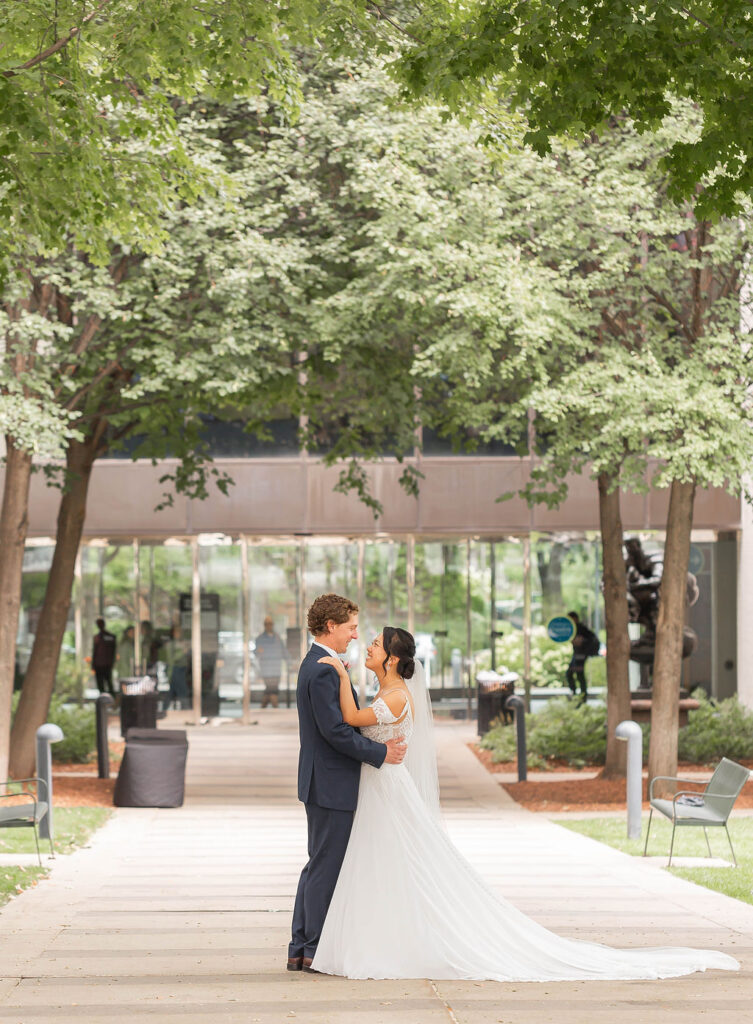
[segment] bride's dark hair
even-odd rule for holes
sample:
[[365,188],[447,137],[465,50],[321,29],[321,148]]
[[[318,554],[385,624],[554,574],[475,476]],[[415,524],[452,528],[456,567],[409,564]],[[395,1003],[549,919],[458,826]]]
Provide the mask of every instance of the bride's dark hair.
[[383,666],[386,671],[388,658],[395,655],[398,659],[397,674],[405,679],[410,679],[414,675],[415,667],[415,655],[416,647],[414,637],[406,630],[399,627],[385,626],[382,632],[383,647],[385,652]]

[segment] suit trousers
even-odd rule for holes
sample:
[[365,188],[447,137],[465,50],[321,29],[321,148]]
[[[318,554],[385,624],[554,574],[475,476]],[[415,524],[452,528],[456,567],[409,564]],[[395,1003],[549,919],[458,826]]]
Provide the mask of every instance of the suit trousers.
[[292,925],[292,939],[289,946],[289,957],[314,956],[343,861],[353,823],[354,811],[324,808],[314,804],[305,804],[308,826],[308,861],[301,874],[296,895]]

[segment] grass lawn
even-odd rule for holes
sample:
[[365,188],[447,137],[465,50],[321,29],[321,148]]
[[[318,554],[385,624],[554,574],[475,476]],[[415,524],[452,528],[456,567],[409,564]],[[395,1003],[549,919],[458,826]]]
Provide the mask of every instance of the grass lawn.
[[[67,854],[84,845],[95,831],[105,823],[112,813],[109,809],[93,807],[54,808],[54,840],[55,850],[58,855]],[[14,895],[36,884],[37,880],[47,876],[48,868],[36,866],[25,867],[0,867],[0,905],[4,904]],[[28,853],[33,855],[36,851],[33,830],[29,828],[0,829],[0,854]],[[49,841],[40,839],[40,851],[49,853]]]
[[[753,904],[753,818],[745,817],[731,820],[729,827],[739,866],[726,868],[712,867],[671,867],[671,873],[716,891]],[[558,824],[634,856],[642,855],[648,818],[644,815],[641,839],[630,840],[626,836],[626,818],[558,819]],[[708,853],[702,828],[677,828],[675,836],[674,856],[705,857]],[[665,819],[658,820],[654,814],[648,850],[649,855],[668,856],[671,834],[671,824]],[[732,859],[724,829],[712,828],[708,832],[712,853],[717,858]]]

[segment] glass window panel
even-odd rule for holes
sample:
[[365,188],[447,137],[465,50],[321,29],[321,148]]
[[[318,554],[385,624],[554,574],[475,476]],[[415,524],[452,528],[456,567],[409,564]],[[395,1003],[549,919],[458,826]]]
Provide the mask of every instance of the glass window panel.
[[137,673],[149,670],[157,676],[159,689],[165,694],[165,703],[188,710],[192,706],[191,625],[190,597],[192,590],[192,551],[189,542],[171,541],[165,544],[141,543],[139,553],[139,583],[138,606],[133,619],[141,624],[141,662],[133,667]]
[[[452,671],[452,650],[460,651],[463,658],[467,656],[466,590],[466,542],[447,542],[415,541],[415,635],[418,655],[424,664],[431,689],[444,689],[457,687],[457,671]],[[467,684],[461,673],[461,687]]]
[[201,623],[202,673],[202,713],[210,716],[239,717],[242,711],[243,629],[241,558],[240,546],[232,543],[199,546],[202,611]]
[[[269,694],[268,704],[273,704],[275,671],[279,669],[278,701],[288,706],[295,703],[295,688],[298,668],[302,655],[302,640],[306,635],[302,617],[300,585],[301,544],[264,544],[248,546],[249,574],[249,618],[251,643],[255,652],[258,643],[262,649],[252,660],[252,700],[265,703],[265,696]],[[279,666],[273,654],[275,644],[269,644],[270,651],[265,655],[263,649],[267,640],[262,638],[267,617],[271,619],[271,629],[282,641]]]
[[[113,674],[116,693],[118,678],[134,674],[132,628],[135,621],[136,597],[134,586],[134,569],[133,548],[131,544],[91,544],[83,546],[80,553],[81,573],[78,591],[74,590],[74,599],[81,622],[82,657],[91,658],[93,639],[97,630],[96,619],[101,616],[105,619],[106,629],[116,636],[116,660]],[[91,665],[88,661],[84,680],[92,697],[97,693],[94,677],[88,670]],[[74,626],[71,620],[70,629],[72,637]]]
[[[14,676],[14,689],[20,689],[27,667],[37,628],[54,551],[54,545],[29,545],[24,552],[22,573],[21,604],[17,636],[16,662]],[[66,632],[64,641],[67,655],[65,668],[75,672],[75,662],[72,629]]]

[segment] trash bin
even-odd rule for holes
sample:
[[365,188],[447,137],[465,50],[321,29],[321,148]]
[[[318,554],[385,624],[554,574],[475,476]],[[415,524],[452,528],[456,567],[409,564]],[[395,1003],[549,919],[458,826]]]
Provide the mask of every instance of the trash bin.
[[476,675],[477,688],[477,727],[478,735],[483,735],[488,731],[493,721],[504,714],[504,707],[507,697],[513,694],[518,675],[513,672],[499,673],[488,670],[483,670]]
[[167,730],[131,728],[126,735],[126,747],[114,791],[114,806],[143,807],[178,807],[183,805],[185,785],[185,769],[188,746],[185,730]]
[[159,697],[156,691],[156,682],[150,675],[141,677],[126,677],[120,680],[120,710],[121,736],[126,737],[130,728],[152,729],[156,728],[159,705]]

